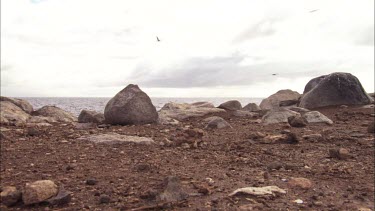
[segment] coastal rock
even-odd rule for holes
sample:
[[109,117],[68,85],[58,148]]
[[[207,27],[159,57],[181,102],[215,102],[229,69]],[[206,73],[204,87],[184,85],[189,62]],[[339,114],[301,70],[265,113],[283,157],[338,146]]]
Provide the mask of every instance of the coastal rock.
[[14,125],[18,126],[26,124],[27,119],[31,116],[30,115],[14,104],[8,101],[0,101],[1,112],[0,113],[0,123],[6,125]]
[[134,136],[122,135],[115,133],[107,133],[105,134],[98,134],[80,137],[78,140],[90,141],[96,143],[108,144],[127,143],[146,144],[146,145],[153,144],[154,144],[154,140],[150,138]]
[[130,84],[114,96],[107,104],[105,108],[104,114],[106,123],[113,124],[125,125],[134,124],[141,124],[156,123],[158,118],[158,114],[148,95],[144,92],[136,85]]
[[189,118],[195,117],[199,117],[204,116],[210,114],[221,113],[226,112],[225,110],[217,108],[205,107],[198,107],[190,104],[184,103],[175,103],[171,102],[166,104],[165,104],[159,112],[159,118],[166,118],[166,117],[174,119],[179,121],[183,121]]
[[241,110],[242,108],[242,106],[240,102],[236,100],[231,100],[226,102],[225,102],[219,105],[218,108],[219,108],[231,111]]
[[78,117],[78,122],[81,123],[95,123],[100,124],[104,123],[104,114],[96,112],[97,111],[82,110]]
[[307,141],[312,142],[316,142],[323,141],[324,139],[322,135],[320,134],[309,134],[307,135],[303,135],[302,138]]
[[64,122],[68,123],[69,122],[77,121],[77,118],[72,114],[58,107],[54,106],[43,106],[43,107],[33,112],[33,115],[38,116],[50,117],[54,118],[57,122]]
[[287,134],[272,135],[268,135],[261,139],[260,142],[266,144],[295,144],[299,142],[298,138],[297,138],[296,134],[292,133],[285,133]]
[[307,126],[308,123],[306,119],[300,115],[295,115],[297,116],[292,116],[288,117],[288,122],[290,126],[295,127],[303,127]]
[[0,199],[1,203],[9,207],[15,205],[21,198],[21,192],[15,187],[11,186],[7,186],[5,187],[4,187],[0,194]]
[[282,123],[286,123],[288,122],[288,118],[292,116],[296,116],[300,115],[299,113],[285,109],[281,110],[272,110],[262,117],[262,122],[265,124],[273,124]]
[[337,149],[330,149],[329,151],[329,155],[331,158],[335,158],[341,160],[345,160],[351,157],[350,154],[349,150],[348,150],[344,148],[339,148]]
[[160,115],[159,113],[159,117],[157,123],[163,125],[178,125],[180,122],[177,120],[164,115]]
[[220,117],[215,117],[217,118],[212,118],[208,123],[206,126],[206,128],[211,129],[220,129],[228,127],[232,128],[232,126],[222,118]]
[[31,183],[26,183],[26,184],[22,192],[22,199],[25,205],[28,205],[42,202],[54,196],[58,193],[58,188],[56,184],[53,181],[49,180],[41,180]]
[[212,103],[208,102],[194,102],[196,103],[192,103],[191,105],[197,107],[211,108],[215,108],[215,107]]
[[259,115],[258,113],[242,110],[237,110],[232,113],[232,114],[237,117],[258,117]]
[[333,123],[333,121],[324,115],[317,111],[312,111],[305,113],[302,117],[306,119],[308,123],[325,123],[329,125],[332,125]]
[[259,106],[263,110],[271,110],[276,109],[283,106],[284,104],[289,105],[290,105],[290,102],[298,102],[299,99],[301,95],[298,92],[287,89],[288,90],[281,90],[272,95],[265,99],[263,99]]
[[[326,106],[339,105],[362,105],[371,103],[371,99],[364,90],[360,82],[356,77],[349,73],[332,73],[332,74],[322,77],[318,80],[314,79],[311,80],[317,80],[311,84],[315,84],[315,86],[311,86],[312,89],[305,88],[305,90],[310,90],[301,97],[299,106],[305,108],[310,109],[322,107]],[[310,81],[309,83],[305,86],[309,85]],[[319,83],[315,83],[319,81]]]
[[31,116],[27,119],[27,123],[37,123],[35,124],[44,123],[55,123],[58,121],[53,117],[37,116]]
[[6,101],[10,102],[14,104],[20,108],[27,113],[30,114],[33,112],[33,108],[31,104],[27,101],[22,99],[12,98],[8,97],[0,96],[0,101]]
[[244,107],[241,109],[247,111],[254,112],[262,110],[256,103],[250,103],[248,104]]
[[55,205],[60,206],[66,204],[68,204],[71,200],[71,192],[66,190],[62,187],[60,187],[58,192],[57,195],[45,201],[51,205]]

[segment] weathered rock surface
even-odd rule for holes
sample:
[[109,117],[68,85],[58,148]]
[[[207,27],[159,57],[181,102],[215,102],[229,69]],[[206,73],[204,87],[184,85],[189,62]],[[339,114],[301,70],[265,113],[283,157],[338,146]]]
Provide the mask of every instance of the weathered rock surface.
[[243,110],[253,112],[263,110],[255,103],[250,103],[248,104],[241,109]]
[[43,107],[33,112],[33,115],[39,116],[50,117],[54,118],[57,122],[66,122],[66,123],[70,122],[77,121],[77,118],[72,114],[58,107],[54,106],[43,106]]
[[[360,82],[356,77],[349,73],[333,73],[323,77],[323,76],[318,79],[312,79],[312,81],[315,80],[315,82],[309,82],[306,86],[308,85],[312,87],[311,89],[305,87],[305,90],[309,90],[301,98],[299,106],[310,109],[322,107],[326,106],[339,105],[362,105],[371,103],[371,99],[364,90]],[[312,86],[311,84],[316,85]]]
[[56,184],[53,181],[49,180],[41,180],[31,183],[27,183],[24,188],[22,192],[22,199],[25,205],[28,205],[42,202],[54,196],[58,193],[58,188]]
[[299,140],[297,136],[293,133],[285,133],[287,134],[272,135],[268,135],[264,137],[260,140],[261,143],[268,144],[295,144],[299,142]]
[[333,123],[333,121],[324,115],[317,111],[309,111],[311,112],[306,112],[302,117],[306,119],[308,123],[325,123],[329,125],[332,125]]
[[0,123],[6,125],[16,125],[18,126],[26,124],[27,119],[31,116],[30,115],[17,106],[11,102],[7,101],[0,101],[0,106],[1,110],[0,115]]
[[330,149],[329,152],[329,156],[332,158],[340,159],[341,160],[345,160],[351,157],[349,150],[348,150],[344,148],[339,148],[335,149]]
[[105,108],[104,114],[106,123],[113,124],[123,125],[156,123],[158,119],[158,114],[148,95],[144,92],[136,85],[130,84],[114,96],[107,104]]
[[[291,102],[298,102],[299,99],[301,95],[298,92],[287,89],[288,90],[281,90],[272,95],[265,99],[263,99],[259,106],[263,110],[271,110],[276,109],[285,105],[290,105],[290,103]],[[285,103],[288,102],[289,102],[289,103]],[[280,104],[281,102],[281,106]]]
[[206,128],[213,129],[220,129],[228,127],[232,128],[231,127],[231,125],[226,121],[222,118],[221,117],[217,117],[215,118],[211,118],[211,119],[206,126]]
[[241,110],[242,108],[242,106],[240,102],[236,100],[231,100],[226,102],[225,102],[219,105],[218,108],[219,108],[231,111]]
[[16,204],[21,198],[21,191],[17,190],[17,188],[12,186],[5,186],[0,194],[0,199],[1,203],[7,206],[12,206]]
[[22,99],[12,98],[8,97],[0,96],[0,101],[6,101],[10,102],[14,104],[20,108],[27,113],[30,114],[33,112],[33,108],[31,104],[27,101]]
[[101,134],[85,136],[78,138],[78,140],[83,140],[90,141],[96,143],[110,144],[125,143],[129,143],[144,144],[148,145],[149,144],[153,144],[154,140],[150,138],[134,136],[122,135],[115,133],[108,133],[104,134]]
[[282,123],[286,123],[288,122],[288,118],[292,116],[296,116],[300,115],[299,113],[285,109],[281,109],[283,110],[272,110],[262,117],[262,122],[265,124],[273,124]]
[[196,103],[192,103],[190,104],[196,107],[200,107],[211,108],[215,108],[215,107],[212,103],[208,102],[194,102]]
[[55,123],[58,121],[53,117],[37,116],[31,116],[27,119],[27,123]]
[[181,104],[172,102],[170,103],[165,104],[159,112],[159,119],[170,118],[175,119],[179,121],[183,121],[189,118],[195,117],[199,117],[211,114],[226,112],[224,109],[215,108],[207,107],[198,107],[190,104],[184,103]]
[[104,119],[104,114],[96,112],[97,111],[82,110],[78,117],[78,122],[81,123],[95,123],[100,124],[104,123],[105,117]]
[[307,110],[309,109],[294,106],[290,107],[289,107],[286,109],[297,112],[301,114],[303,114],[310,111],[311,110]]
[[57,195],[52,197],[45,201],[51,205],[56,205],[60,206],[66,204],[68,204],[71,200],[71,192],[64,189],[65,188],[60,187],[58,192]]

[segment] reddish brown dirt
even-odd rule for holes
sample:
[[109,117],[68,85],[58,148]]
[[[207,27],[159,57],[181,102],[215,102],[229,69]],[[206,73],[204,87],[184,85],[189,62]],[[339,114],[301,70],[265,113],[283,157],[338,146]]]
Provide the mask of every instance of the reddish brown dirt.
[[[146,126],[114,126],[104,129],[76,130],[72,125],[55,125],[49,128],[37,129],[41,133],[29,137],[26,128],[3,126],[2,133],[6,138],[1,140],[1,187],[10,185],[22,188],[26,182],[44,179],[52,180],[73,194],[70,204],[55,207],[42,204],[27,206],[20,203],[10,208],[1,205],[1,210],[127,210],[148,206],[153,207],[158,203],[151,195],[162,191],[164,178],[168,176],[178,176],[183,186],[192,195],[186,200],[181,202],[158,207],[151,210],[236,210],[246,205],[256,210],[357,210],[362,207],[374,210],[374,135],[367,132],[367,126],[373,119],[374,110],[355,107],[348,108],[326,108],[318,110],[336,122],[332,126],[324,125],[310,125],[304,128],[291,128],[287,125],[264,125],[257,123],[252,119],[232,116],[228,114],[220,115],[232,125],[234,129],[205,130],[201,118],[188,120],[179,126],[150,125]],[[198,148],[186,149],[180,146],[171,146],[126,144],[104,145],[75,140],[82,135],[115,132],[122,134],[152,137],[157,143],[167,138],[171,140],[182,140],[183,130],[186,126],[203,129],[205,133]],[[263,198],[244,196],[228,197],[228,194],[238,188],[253,186],[267,186],[275,185],[287,191],[285,195]],[[300,140],[298,144],[263,144],[254,138],[256,132],[278,135],[285,129],[295,133]],[[292,177],[303,177],[311,180],[313,186],[306,190],[290,187],[286,181]],[[348,149],[351,156],[347,161],[329,157],[329,149],[340,148]],[[322,133],[324,140],[312,142],[301,139],[304,134]],[[99,194],[108,194],[111,199],[109,203],[99,204]],[[98,181],[96,185],[88,185],[84,182],[91,177]],[[285,167],[277,170],[269,170],[270,165],[281,165]],[[206,178],[211,178],[214,182],[212,186],[207,185]],[[303,204],[294,203],[297,198],[303,200]],[[194,138],[188,139],[194,143]]]

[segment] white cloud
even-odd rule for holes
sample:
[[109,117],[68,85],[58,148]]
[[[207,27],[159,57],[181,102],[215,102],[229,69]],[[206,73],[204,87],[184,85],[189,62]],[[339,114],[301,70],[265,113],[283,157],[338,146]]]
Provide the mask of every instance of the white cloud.
[[[282,1],[246,0],[226,1],[210,0],[174,1],[170,0],[150,1],[142,0],[136,1],[114,0],[103,1],[95,0],[3,0],[1,7],[1,60],[2,64],[1,77],[2,95],[19,96],[111,96],[128,83],[140,83],[145,85],[150,94],[167,97],[171,95],[192,97],[205,95],[214,96],[241,96],[245,97],[266,96],[280,89],[290,88],[301,92],[309,78],[335,71],[343,71],[350,72],[359,78],[368,92],[374,91],[374,36],[374,2],[370,0],[357,1],[351,0],[337,0],[333,1],[313,0],[306,1],[294,0]],[[272,72],[278,73],[277,77],[269,78]],[[244,58],[233,63],[239,55]],[[160,38],[162,42],[156,42],[156,36]]]

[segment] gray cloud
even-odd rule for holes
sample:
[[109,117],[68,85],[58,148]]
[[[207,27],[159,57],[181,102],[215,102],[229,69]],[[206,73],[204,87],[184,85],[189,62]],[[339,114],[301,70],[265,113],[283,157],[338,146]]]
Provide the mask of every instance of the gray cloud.
[[276,33],[276,29],[275,27],[276,23],[281,21],[283,19],[281,18],[269,18],[271,19],[266,19],[259,22],[253,25],[249,28],[236,37],[233,41],[233,43],[238,43],[253,39],[260,37],[265,37],[270,36]]
[[[209,87],[222,86],[253,85],[258,83],[271,82],[280,77],[290,79],[309,76],[313,77],[326,74],[325,70],[329,69],[320,66],[316,66],[316,62],[309,62],[305,63],[291,62],[268,63],[242,66],[241,62],[247,57],[242,55],[234,55],[229,57],[195,58],[189,60],[177,67],[171,67],[153,74],[146,66],[139,66],[131,77],[127,79],[127,82],[136,83],[145,87],[160,88],[166,87],[173,88]],[[125,81],[123,80],[115,83],[118,85],[123,85]],[[274,77],[272,74],[276,74]]]

